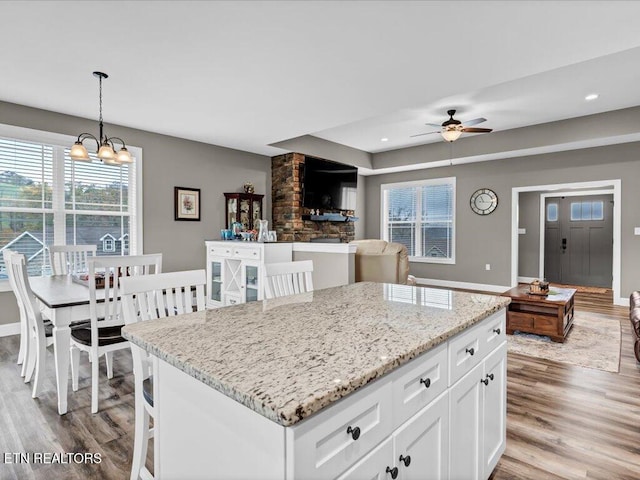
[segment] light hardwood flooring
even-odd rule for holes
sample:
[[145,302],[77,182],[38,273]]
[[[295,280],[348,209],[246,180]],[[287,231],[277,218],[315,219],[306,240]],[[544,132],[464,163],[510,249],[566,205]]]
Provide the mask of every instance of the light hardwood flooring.
[[[576,310],[602,313],[619,319],[622,327],[622,348],[620,372],[616,374],[512,354],[508,355],[507,449],[492,476],[492,480],[521,479],[640,479],[640,368],[635,361],[627,307],[613,307],[609,294],[577,294]],[[80,390],[69,394],[69,414],[58,416],[54,381],[53,356],[48,354],[47,381],[41,399],[31,399],[31,388],[21,380],[15,360],[18,349],[18,336],[0,338],[0,452],[88,452],[101,454],[102,462],[98,465],[41,465],[5,464],[0,456],[0,479],[123,479],[129,477],[133,437],[134,405],[131,359],[129,353],[117,352],[113,380],[107,380],[101,359],[100,413],[90,414],[90,368],[85,355],[81,361]],[[146,464],[152,465],[152,446]]]

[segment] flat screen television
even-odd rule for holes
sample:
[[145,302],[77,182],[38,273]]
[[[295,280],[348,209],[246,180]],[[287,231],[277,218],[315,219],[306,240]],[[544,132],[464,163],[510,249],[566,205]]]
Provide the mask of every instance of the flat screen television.
[[330,210],[356,210],[357,182],[357,167],[312,157],[306,157],[304,167],[301,171],[303,190],[303,206],[311,209]]

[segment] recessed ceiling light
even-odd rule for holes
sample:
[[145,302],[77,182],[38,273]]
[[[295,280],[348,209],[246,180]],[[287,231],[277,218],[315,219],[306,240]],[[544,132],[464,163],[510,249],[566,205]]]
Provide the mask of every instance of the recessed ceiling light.
[[389,139],[385,137],[386,138],[381,138],[382,143],[383,142],[387,142]]
[[595,100],[600,96],[596,93],[593,93],[586,96],[585,95],[585,100],[587,101],[591,101]]

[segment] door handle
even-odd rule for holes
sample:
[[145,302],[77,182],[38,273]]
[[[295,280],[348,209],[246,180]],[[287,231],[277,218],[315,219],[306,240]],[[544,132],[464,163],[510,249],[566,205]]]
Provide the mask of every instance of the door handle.
[[562,238],[562,249],[564,252],[567,248],[567,240],[566,238]]

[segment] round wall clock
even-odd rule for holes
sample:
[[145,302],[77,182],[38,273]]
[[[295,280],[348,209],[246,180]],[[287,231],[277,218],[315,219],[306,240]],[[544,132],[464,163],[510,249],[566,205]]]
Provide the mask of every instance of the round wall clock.
[[493,212],[497,208],[498,202],[498,198],[495,192],[490,189],[482,188],[473,193],[470,199],[470,207],[476,214],[483,215],[487,215]]

